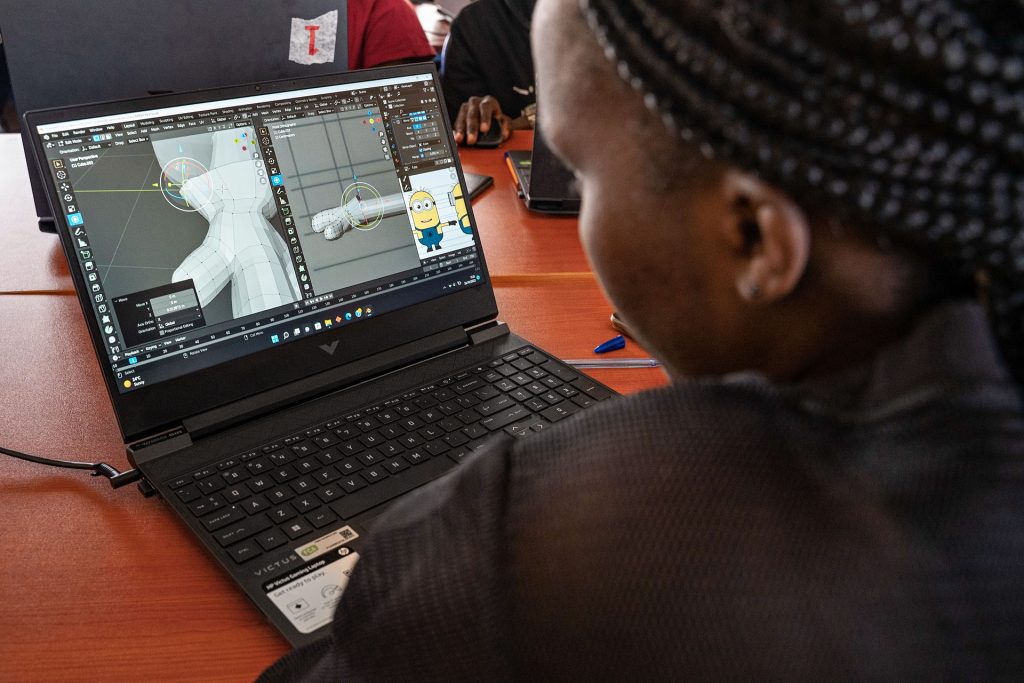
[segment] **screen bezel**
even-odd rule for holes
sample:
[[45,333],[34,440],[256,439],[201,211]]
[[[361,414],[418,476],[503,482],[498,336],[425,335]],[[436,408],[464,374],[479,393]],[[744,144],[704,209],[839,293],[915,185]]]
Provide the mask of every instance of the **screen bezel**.
[[[107,355],[103,337],[90,300],[65,217],[62,211],[55,212],[58,233],[124,441],[129,442],[178,425],[186,418],[343,365],[456,327],[467,327],[496,318],[497,308],[471,203],[466,202],[481,265],[481,284],[356,323],[253,353],[243,357],[121,394]],[[53,210],[60,206],[54,183],[50,182],[41,136],[36,131],[37,126],[82,119],[242,97],[406,76],[431,75],[436,89],[460,184],[465,195],[468,190],[434,64],[421,63],[294,79],[196,91],[151,97],[26,112],[22,118],[31,138],[37,169],[44,179],[47,198]],[[326,353],[319,347],[339,342],[333,354]]]

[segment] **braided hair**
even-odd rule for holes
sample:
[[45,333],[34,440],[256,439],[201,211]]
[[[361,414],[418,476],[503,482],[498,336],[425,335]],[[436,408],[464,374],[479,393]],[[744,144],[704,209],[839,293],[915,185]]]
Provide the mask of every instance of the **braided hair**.
[[881,238],[920,254],[954,276],[984,282],[990,317],[1004,356],[1018,382],[1024,381],[1024,30],[1024,0],[579,0],[584,15],[618,72],[674,135],[697,146],[707,158],[719,158],[756,173],[812,205],[827,206],[836,217],[868,226]]

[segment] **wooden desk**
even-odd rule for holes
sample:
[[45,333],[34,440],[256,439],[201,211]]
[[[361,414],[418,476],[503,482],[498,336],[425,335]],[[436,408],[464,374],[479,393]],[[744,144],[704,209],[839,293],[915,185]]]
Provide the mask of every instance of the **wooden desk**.
[[[114,492],[105,481],[69,470],[55,470],[0,456],[0,681],[171,681],[248,681],[289,649],[286,642],[271,628],[158,499],[142,499],[131,486]],[[93,459],[128,466],[77,299],[70,294],[0,295],[0,445],[64,459]],[[523,211],[500,164],[500,151],[466,153],[467,169],[495,175],[496,186],[480,199],[478,215],[492,273],[529,276],[498,281],[496,290],[501,317],[519,333],[562,357],[586,357],[597,342],[613,335],[607,323],[610,308],[591,276],[564,276],[584,268],[573,219],[540,219]],[[4,291],[67,290],[71,284],[55,237],[37,234],[27,181],[21,176],[22,186],[7,186],[9,200],[0,237],[0,275]],[[634,391],[664,382],[658,370],[617,370],[592,373],[621,392]],[[0,137],[0,160],[13,154],[12,137]],[[517,229],[503,233],[494,226],[502,222]]]

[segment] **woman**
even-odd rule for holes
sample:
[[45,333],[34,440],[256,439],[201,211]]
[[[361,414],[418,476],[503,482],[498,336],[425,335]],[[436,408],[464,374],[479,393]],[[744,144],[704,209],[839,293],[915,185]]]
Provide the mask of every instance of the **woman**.
[[366,678],[490,679],[1003,679],[1024,671],[1024,427],[1021,420],[1024,182],[1021,3],[806,0],[541,0],[533,23],[544,129],[583,183],[582,240],[609,297],[672,376],[672,386],[603,405],[536,437],[496,447],[386,517],[338,609],[335,641],[281,663],[277,673]]

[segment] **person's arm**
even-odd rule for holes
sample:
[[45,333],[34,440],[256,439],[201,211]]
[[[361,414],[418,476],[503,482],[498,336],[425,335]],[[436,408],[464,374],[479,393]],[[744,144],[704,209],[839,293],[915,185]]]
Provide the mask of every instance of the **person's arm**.
[[481,53],[473,39],[475,16],[469,7],[454,20],[444,49],[442,83],[446,101],[453,126],[456,143],[475,144],[479,135],[488,131],[493,124],[502,126],[502,142],[509,138],[514,127],[513,120],[502,111],[500,104],[491,92],[484,70],[494,58]]
[[472,458],[445,477],[411,495],[379,519],[370,529],[370,539],[337,608],[331,638],[292,652],[262,674],[261,683],[319,680],[506,680],[511,670],[507,649],[513,640],[508,632],[508,566],[505,542],[505,509],[509,442],[501,441]]
[[435,55],[428,42],[412,5],[406,0],[366,0],[361,2],[348,2],[349,70],[394,64],[430,60]]

